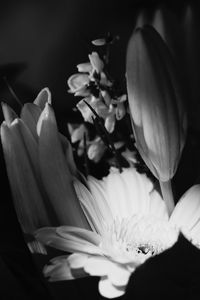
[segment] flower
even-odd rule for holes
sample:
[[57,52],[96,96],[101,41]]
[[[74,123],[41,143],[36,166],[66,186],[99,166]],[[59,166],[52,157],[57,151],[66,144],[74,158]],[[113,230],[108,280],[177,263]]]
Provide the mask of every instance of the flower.
[[90,146],[89,144],[87,151],[88,158],[96,163],[100,161],[100,160],[104,154],[106,150],[106,147],[104,143],[101,139],[100,137],[96,137],[93,141],[89,142]]
[[82,211],[73,186],[72,181],[73,176],[78,174],[73,160],[72,151],[68,140],[58,132],[54,113],[50,105],[51,101],[51,95],[49,89],[45,88],[39,94],[33,103],[26,103],[22,109],[20,119],[7,104],[2,104],[5,120],[1,126],[1,138],[6,164],[10,184],[16,209],[20,222],[25,233],[32,233],[37,229],[43,226],[49,226],[62,224],[75,225],[85,228],[89,228],[88,223]]
[[88,96],[90,93],[87,87],[89,85],[90,81],[89,76],[86,74],[77,73],[70,76],[70,78],[68,80],[68,85],[70,89],[67,91],[70,93],[74,93],[76,97],[77,96]]
[[79,156],[83,155],[84,151],[84,139],[88,137],[88,130],[84,124],[76,125],[78,124],[72,124],[68,123],[68,130],[71,137],[71,143],[73,144],[78,143],[77,150],[77,155]]
[[[104,121],[104,125],[106,129],[109,133],[113,132],[114,130],[116,119],[115,115],[117,109],[118,114],[120,114],[119,109],[120,111],[120,107],[118,108],[113,108],[115,107],[111,104],[108,106],[103,102],[101,98],[99,98],[95,97],[91,95],[87,97],[78,102],[77,107],[81,113],[83,117],[85,122],[93,123],[93,118],[95,118],[95,116],[88,104],[95,110],[99,117],[101,117]],[[123,111],[120,115],[124,116]]]
[[112,85],[112,84],[107,78],[104,72],[103,71],[104,67],[104,63],[103,62],[100,58],[97,52],[93,52],[87,56],[89,57],[89,62],[78,64],[77,67],[79,73],[74,74],[70,76],[67,82],[70,89],[67,91],[76,95],[74,96],[81,96],[85,97],[90,95],[90,90],[93,85],[98,89],[100,84],[101,85],[107,87],[113,86]]
[[74,254],[54,258],[49,265],[44,268],[44,273],[51,281],[72,279],[86,275],[96,276],[100,276],[99,287],[99,291],[104,297],[111,298],[117,297],[123,295],[130,276],[137,266],[144,262],[148,258],[161,252],[170,247],[177,241],[178,236],[180,229],[196,246],[200,247],[199,229],[200,205],[200,185],[194,186],[186,192],[178,203],[170,218],[165,204],[160,195],[154,188],[150,180],[144,175],[139,174],[134,168],[127,168],[121,173],[114,168],[109,175],[101,180],[98,180],[90,176],[87,182],[88,186],[87,188],[77,180],[74,181],[75,189],[84,212],[92,229],[88,230],[72,226],[50,227],[39,229],[35,235],[40,242],[52,247]]
[[127,53],[127,78],[128,98],[135,136],[137,148],[145,162],[155,177],[164,182],[169,180],[175,175],[185,142],[186,134],[186,115],[184,110],[182,101],[183,95],[174,62],[166,45],[158,33],[151,26],[144,26],[135,30],[129,42]]

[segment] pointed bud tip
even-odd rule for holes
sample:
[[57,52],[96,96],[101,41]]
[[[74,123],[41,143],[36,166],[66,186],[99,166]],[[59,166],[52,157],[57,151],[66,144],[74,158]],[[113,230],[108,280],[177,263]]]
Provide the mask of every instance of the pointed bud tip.
[[3,115],[5,120],[8,126],[9,125],[13,122],[13,121],[16,117],[17,119],[17,114],[15,112],[7,103],[2,101],[1,104]]
[[51,93],[48,87],[46,87],[42,89],[37,96],[33,103],[40,107],[42,109],[43,109],[46,103],[52,104],[51,103]]

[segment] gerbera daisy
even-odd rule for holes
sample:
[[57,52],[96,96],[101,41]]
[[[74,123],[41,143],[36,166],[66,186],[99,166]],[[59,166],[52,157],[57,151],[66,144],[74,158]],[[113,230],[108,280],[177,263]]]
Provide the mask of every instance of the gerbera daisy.
[[[165,203],[159,193],[154,187],[152,183],[144,174],[140,174],[133,168],[128,169],[124,169],[122,173],[115,169],[112,169],[109,175],[101,180],[89,177],[87,182],[89,187],[87,187],[77,180],[74,181],[74,186],[81,205],[91,227],[91,230],[71,226],[49,227],[39,229],[36,233],[36,238],[41,242],[49,246],[68,252],[66,256],[57,257],[52,260],[50,265],[45,266],[44,271],[45,276],[49,277],[50,281],[67,280],[89,275],[94,276],[100,276],[99,287],[99,291],[104,297],[113,298],[123,295],[130,276],[137,266],[150,257],[158,254],[172,246],[177,240],[180,229],[197,247],[200,240],[198,236],[200,232],[199,220],[200,212],[200,185],[194,186],[184,194],[176,206],[171,216],[169,218]],[[68,253],[74,253],[69,256]]]

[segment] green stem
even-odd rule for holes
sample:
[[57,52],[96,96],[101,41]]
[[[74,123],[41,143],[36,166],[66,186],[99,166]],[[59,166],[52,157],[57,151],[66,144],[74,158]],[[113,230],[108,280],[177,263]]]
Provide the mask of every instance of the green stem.
[[163,198],[166,204],[169,215],[169,217],[172,213],[174,209],[175,204],[174,203],[174,199],[172,191],[171,182],[171,180],[164,182],[160,181],[160,185]]

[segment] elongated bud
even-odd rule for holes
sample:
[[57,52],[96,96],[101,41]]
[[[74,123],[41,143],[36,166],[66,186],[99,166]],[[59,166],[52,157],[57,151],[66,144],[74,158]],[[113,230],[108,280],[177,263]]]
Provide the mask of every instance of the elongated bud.
[[52,108],[47,104],[46,105],[41,116],[42,121],[39,129],[38,127],[39,140],[38,151],[41,176],[43,184],[52,206],[55,213],[58,219],[60,224],[68,224],[84,228],[88,228],[88,224],[84,215],[77,197],[73,187],[73,179],[70,173],[63,151],[58,132],[57,127],[55,116]]
[[180,159],[186,136],[186,116],[183,108],[181,87],[176,69],[170,53],[166,45],[156,30],[149,26],[145,26],[134,31],[128,45],[127,56],[127,84],[129,105],[136,142],[137,147],[143,159],[154,175],[161,181],[168,181],[174,176]]

